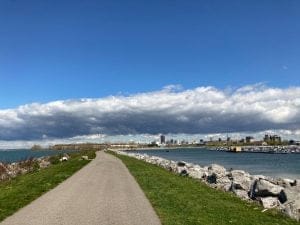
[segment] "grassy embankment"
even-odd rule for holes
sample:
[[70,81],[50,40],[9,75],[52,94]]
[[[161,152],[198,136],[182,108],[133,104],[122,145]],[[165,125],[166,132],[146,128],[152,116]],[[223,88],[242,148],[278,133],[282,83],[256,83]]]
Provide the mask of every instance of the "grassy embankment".
[[131,173],[135,178],[143,190],[153,206],[161,220],[163,225],[228,225],[286,225],[299,224],[299,223],[286,217],[276,211],[261,212],[262,208],[256,204],[243,201],[232,194],[213,189],[198,181],[188,177],[182,177],[167,171],[164,169],[130,157],[119,155],[115,155],[123,161]]
[[43,169],[23,175],[20,175],[13,179],[8,181],[0,182],[0,221],[11,215],[19,209],[23,207],[46,192],[53,188],[76,172],[88,163],[90,162],[86,160],[81,160],[81,155],[88,155],[90,159],[95,157],[95,151],[90,151],[88,152],[81,152],[68,154],[72,157],[66,162],[59,162],[59,156],[52,156],[51,160],[54,164],[49,166],[48,168]]

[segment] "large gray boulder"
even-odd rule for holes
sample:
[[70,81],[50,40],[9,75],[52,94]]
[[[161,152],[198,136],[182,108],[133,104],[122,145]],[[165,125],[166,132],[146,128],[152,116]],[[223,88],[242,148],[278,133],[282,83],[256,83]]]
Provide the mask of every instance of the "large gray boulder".
[[218,179],[219,179],[226,176],[226,169],[222,166],[216,164],[212,164],[208,167],[208,171],[207,182],[211,184],[216,184]]
[[182,161],[178,161],[180,162],[177,162],[177,166],[179,167],[183,167],[186,166],[186,162]]
[[279,196],[279,198],[281,202],[281,203],[290,202],[295,200],[299,198],[300,200],[300,188],[299,188],[295,186],[296,187],[289,187],[282,190]]
[[164,168],[169,170],[171,167],[171,161],[169,160],[163,160],[159,162],[159,166],[163,167]]
[[216,187],[225,191],[229,191],[230,190],[232,185],[232,181],[226,176],[219,178],[216,179]]
[[230,179],[232,179],[232,189],[239,189],[247,191],[249,191],[251,186],[252,181],[251,178],[250,174],[245,172],[246,171],[238,170],[232,170],[229,175]]
[[277,197],[263,197],[265,198],[260,198],[260,201],[264,208],[267,209],[275,208],[281,205],[280,204],[280,203]]
[[290,217],[299,221],[300,219],[300,199],[298,198],[293,201],[291,201],[284,203],[282,208],[282,212],[286,214]]
[[188,175],[187,168],[185,167],[177,167],[177,171],[176,172],[181,175],[183,176],[187,176]]
[[295,180],[283,178],[278,178],[276,183],[279,185],[284,187],[285,188],[292,187],[297,185],[297,181]]
[[199,179],[202,180],[206,179],[206,178],[208,174],[208,173],[205,169],[200,167],[201,166],[195,166],[195,167],[188,169],[188,172],[189,176],[195,179]]
[[217,177],[218,178],[226,176],[226,170],[223,166],[216,164],[212,164],[208,167],[208,171],[209,175],[215,174]]
[[300,218],[300,187],[298,186],[291,186],[293,187],[286,188],[282,191],[279,197],[280,200],[283,204],[281,208],[283,212],[292,218],[299,220]]
[[252,197],[276,197],[280,196],[281,192],[284,188],[282,186],[276,185],[267,180],[261,179],[260,180],[256,180],[252,186],[250,192]]
[[51,164],[49,160],[45,159],[41,159],[43,160],[39,161],[39,167],[43,169],[44,168],[46,168]]
[[169,171],[176,172],[177,172],[177,163],[173,161],[170,162]]
[[240,198],[244,200],[250,200],[249,196],[247,191],[239,189],[236,189],[232,190],[234,194],[238,196]]
[[186,166],[186,163],[182,161],[178,162],[177,163],[176,171],[175,172],[179,174],[184,176],[188,175],[188,171],[187,173],[188,170]]

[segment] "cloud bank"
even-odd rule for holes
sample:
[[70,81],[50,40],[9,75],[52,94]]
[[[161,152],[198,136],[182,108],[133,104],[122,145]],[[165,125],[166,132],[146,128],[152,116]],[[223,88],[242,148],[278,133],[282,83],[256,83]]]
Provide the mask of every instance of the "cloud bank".
[[182,90],[176,86],[171,86],[155,92],[141,93],[129,96],[113,96],[97,99],[84,99],[50,102],[46,104],[33,103],[13,109],[0,110],[0,140],[4,141],[21,140],[34,140],[70,138],[80,136],[96,134],[113,135],[173,133],[199,134],[236,132],[257,132],[267,130],[285,130],[290,133],[300,128],[300,87],[281,88],[274,88],[261,85],[249,85],[238,89],[230,90],[223,90],[212,87],[199,87],[194,89]]

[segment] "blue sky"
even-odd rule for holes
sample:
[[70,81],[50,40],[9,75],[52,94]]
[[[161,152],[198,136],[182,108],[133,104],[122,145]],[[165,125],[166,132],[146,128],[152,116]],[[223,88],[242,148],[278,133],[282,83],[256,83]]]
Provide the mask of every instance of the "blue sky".
[[81,1],[0,0],[0,144],[9,142],[20,143],[35,141],[85,141],[125,137],[145,138],[151,139],[161,133],[183,136],[206,137],[211,134],[224,136],[228,132],[238,134],[248,134],[260,136],[266,132],[273,132],[281,134],[286,138],[300,139],[300,81],[299,77],[300,65],[300,0],[254,0],[166,1],[115,1]]
[[74,1],[0,0],[0,109],[13,108],[23,104],[35,102],[45,103],[53,100],[102,97],[110,95],[129,94],[158,90],[169,84],[179,84],[187,89],[209,85],[223,89],[227,87],[237,88],[245,85],[263,82],[269,86],[282,88],[299,85],[300,57],[299,39],[300,35],[300,2],[295,0],[261,1],[137,1]]

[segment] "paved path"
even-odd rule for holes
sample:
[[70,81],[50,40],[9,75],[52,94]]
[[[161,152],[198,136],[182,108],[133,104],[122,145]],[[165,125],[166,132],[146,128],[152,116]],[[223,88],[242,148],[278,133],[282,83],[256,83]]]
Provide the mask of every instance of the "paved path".
[[4,221],[0,225],[160,225],[160,222],[152,207],[142,191],[123,163],[118,159],[110,155],[103,152],[99,152],[94,160],[82,169],[54,189],[45,194]]

